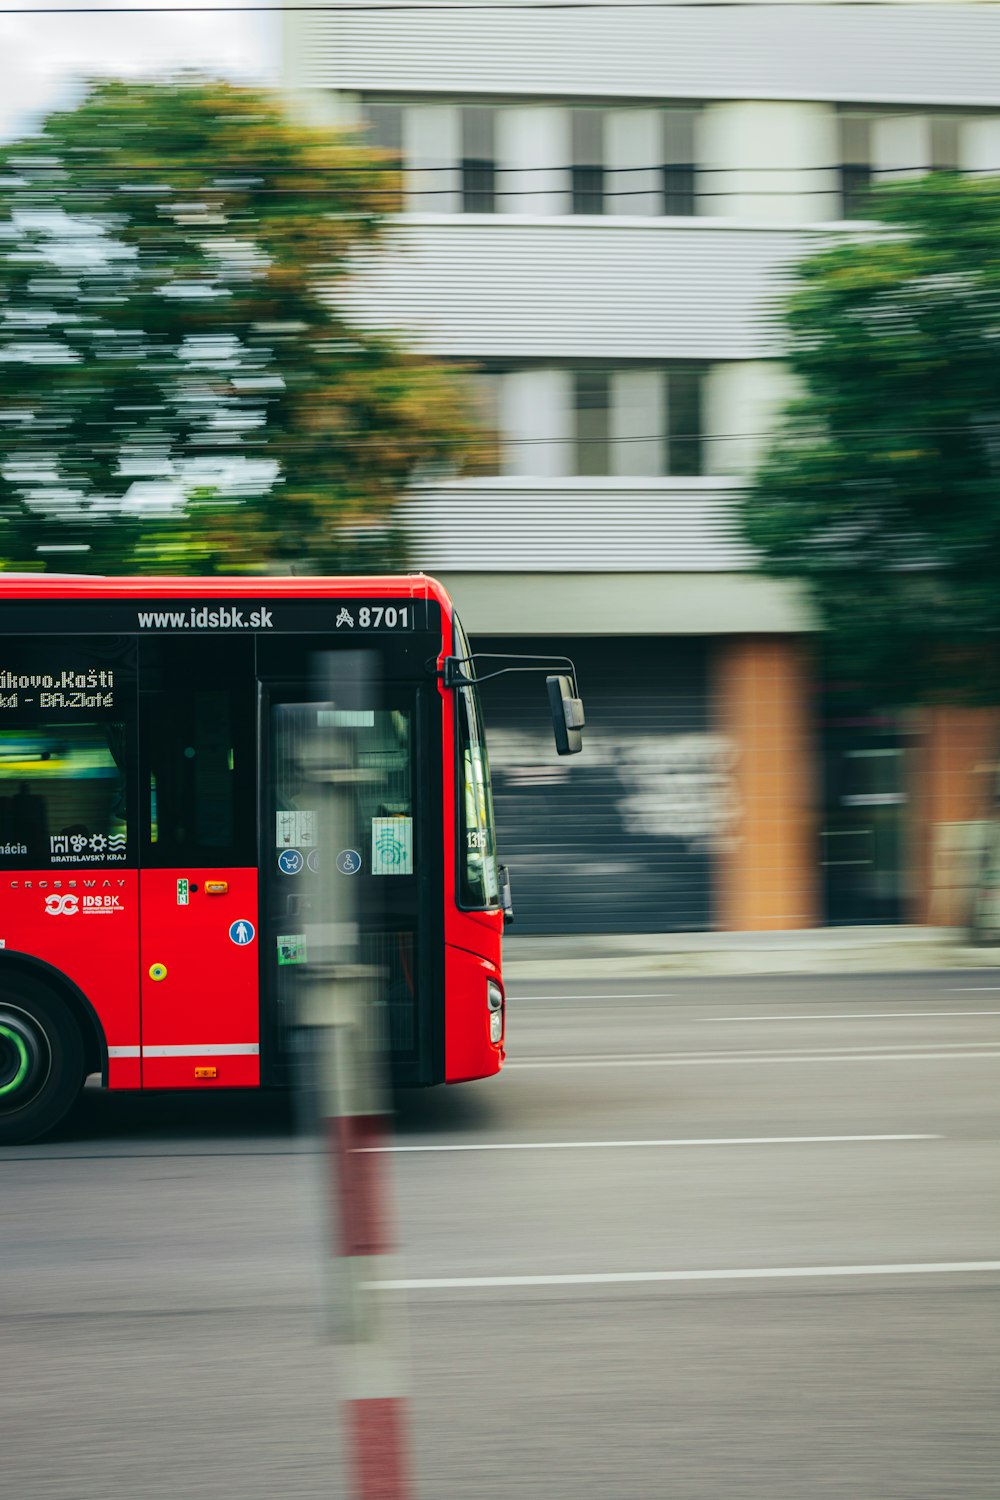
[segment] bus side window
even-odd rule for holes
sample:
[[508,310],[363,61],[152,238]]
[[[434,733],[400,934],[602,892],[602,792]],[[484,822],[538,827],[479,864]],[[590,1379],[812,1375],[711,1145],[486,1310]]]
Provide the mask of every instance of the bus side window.
[[186,638],[143,643],[141,716],[144,790],[143,833],[147,864],[164,867],[179,865],[250,865],[256,863],[254,775],[255,753],[253,659],[247,643],[227,638],[209,641]]
[[136,844],[133,820],[135,651],[131,639],[17,637],[5,643],[6,677],[15,679],[17,687],[4,693],[0,711],[0,869],[55,870],[81,865],[110,866],[135,863]]

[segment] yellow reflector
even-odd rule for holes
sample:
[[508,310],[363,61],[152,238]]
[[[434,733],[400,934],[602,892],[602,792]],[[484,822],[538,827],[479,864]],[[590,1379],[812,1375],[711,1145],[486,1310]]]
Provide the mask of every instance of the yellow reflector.
[[209,880],[205,882],[205,890],[207,894],[223,894],[228,892],[228,882],[220,880]]
[[216,1079],[218,1072],[217,1067],[195,1067],[194,1072],[195,1079]]

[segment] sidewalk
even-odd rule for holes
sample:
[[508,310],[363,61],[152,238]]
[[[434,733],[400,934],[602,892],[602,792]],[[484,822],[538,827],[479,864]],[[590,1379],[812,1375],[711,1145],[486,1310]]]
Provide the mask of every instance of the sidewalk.
[[921,971],[962,968],[1000,968],[1000,947],[973,947],[959,929],[910,926],[852,927],[774,932],[708,932],[634,935],[592,934],[517,937],[515,927],[504,940],[504,972],[506,979],[584,979],[630,975],[634,977],[793,974],[826,974]]

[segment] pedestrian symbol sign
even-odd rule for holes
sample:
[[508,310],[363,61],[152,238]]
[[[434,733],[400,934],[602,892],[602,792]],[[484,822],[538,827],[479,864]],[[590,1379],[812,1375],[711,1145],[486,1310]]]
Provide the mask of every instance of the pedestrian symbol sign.
[[246,946],[253,942],[255,935],[255,929],[254,924],[244,919],[240,919],[232,923],[229,929],[230,940],[237,946]]

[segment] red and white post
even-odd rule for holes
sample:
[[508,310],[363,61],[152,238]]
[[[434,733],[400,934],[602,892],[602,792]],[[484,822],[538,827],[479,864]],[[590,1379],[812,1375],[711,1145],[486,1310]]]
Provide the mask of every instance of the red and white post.
[[321,1127],[327,1148],[332,1272],[328,1282],[328,1325],[345,1356],[341,1379],[344,1427],[356,1500],[408,1500],[412,1496],[408,1460],[405,1328],[398,1294],[380,1290],[378,1283],[393,1279],[390,1160],[384,1150],[390,1134],[390,1117],[382,1105],[378,1056],[367,1044],[372,1001],[370,973],[358,971],[336,977],[335,1025],[324,1029],[322,1066],[324,1111]]
[[[392,1130],[387,1098],[386,1039],[378,1022],[379,972],[361,964],[360,932],[354,881],[336,872],[336,851],[352,848],[352,800],[364,772],[354,765],[351,736],[330,732],[329,724],[303,747],[306,777],[317,814],[319,861],[308,888],[311,910],[307,930],[308,963],[302,968],[299,1004],[313,1093],[312,1110],[324,1148],[327,1249],[324,1320],[326,1329],[344,1355],[340,1376],[341,1404],[352,1500],[412,1500],[408,1446],[405,1329],[400,1294],[380,1289],[378,1283],[393,1279],[389,1159],[384,1150]],[[364,664],[350,663],[355,692]],[[334,681],[321,696],[338,700]]]

